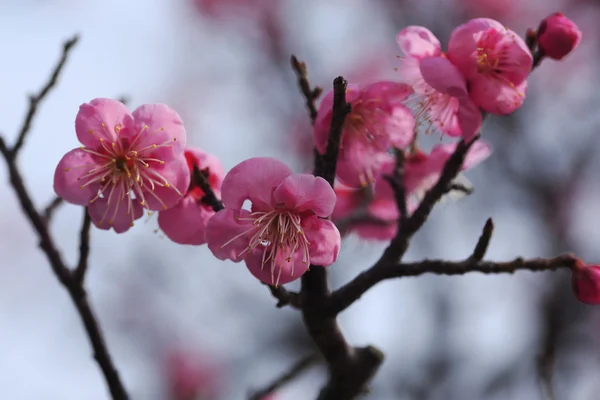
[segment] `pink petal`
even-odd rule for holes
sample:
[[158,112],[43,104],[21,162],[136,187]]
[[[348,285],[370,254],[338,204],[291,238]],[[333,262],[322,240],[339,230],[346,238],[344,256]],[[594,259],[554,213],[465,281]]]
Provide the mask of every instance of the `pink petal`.
[[580,265],[572,269],[572,288],[578,300],[583,303],[593,305],[600,304],[600,267],[596,265]]
[[70,203],[84,206],[88,205],[89,201],[96,196],[100,188],[100,181],[81,188],[84,181],[78,179],[83,175],[99,165],[88,152],[78,148],[70,151],[63,156],[56,168],[54,178],[54,189],[57,195]]
[[222,182],[225,175],[224,169],[219,158],[198,148],[191,147],[187,147],[185,151],[186,153],[190,153],[197,161],[197,165],[200,170],[209,169],[210,174],[209,179],[212,190],[220,190],[221,188]]
[[465,77],[461,73],[447,58],[439,57],[427,57],[422,59],[419,65],[421,73],[426,83],[432,87],[437,91],[458,98],[462,98],[468,96]]
[[361,94],[361,98],[364,102],[373,99],[390,107],[398,105],[404,105],[405,100],[414,92],[410,85],[403,83],[388,81],[380,81],[369,85],[364,88]]
[[479,132],[482,124],[482,114],[480,108],[468,97],[460,99],[458,113],[458,122],[463,139],[468,142],[472,140],[475,135]]
[[370,224],[366,223],[360,224],[352,228],[359,237],[365,240],[385,241],[390,240],[396,235],[397,231],[397,224],[395,221],[385,225],[379,225],[371,223]]
[[331,265],[336,261],[340,251],[341,245],[341,238],[339,230],[331,221],[312,216],[302,220],[302,226],[307,239],[310,243],[309,248],[310,260],[311,264],[325,267]]
[[291,169],[286,165],[277,159],[265,157],[256,157],[243,161],[231,169],[224,179],[222,186],[222,200],[225,207],[240,210],[245,200],[249,199],[252,203],[253,211],[272,209],[272,193],[283,181],[287,177],[292,174]]
[[439,41],[431,31],[421,26],[408,26],[400,31],[397,35],[396,40],[400,48],[405,55],[418,58],[430,56],[437,56],[441,54],[441,46]]
[[507,115],[517,110],[523,103],[526,95],[527,87],[527,80],[517,86],[511,85],[504,81],[493,78],[482,78],[471,81],[470,92],[472,100],[480,107],[484,110],[492,114],[499,115]]
[[492,152],[491,147],[488,143],[482,140],[479,140],[473,144],[466,155],[462,170],[470,169],[477,165],[486,159],[490,156]]
[[100,198],[96,200],[88,206],[88,211],[92,221],[97,228],[104,230],[108,230],[113,228],[116,233],[122,233],[130,229],[135,221],[143,216],[143,208],[136,201],[131,201],[131,208],[129,209],[128,199],[121,199],[122,193],[117,190],[110,202],[105,198]]
[[386,119],[387,130],[390,142],[390,147],[394,147],[400,149],[406,148],[413,140],[415,133],[415,119],[410,109],[401,105],[396,105],[392,111],[390,116]]
[[273,197],[274,201],[278,206],[282,204],[289,210],[293,210],[299,213],[308,210],[312,211],[316,215],[322,217],[326,217],[330,216],[334,208],[336,200],[336,196],[334,191],[326,180],[320,177],[316,177],[310,174],[294,174],[286,177],[273,193]]
[[168,182],[168,186],[164,185],[162,186],[155,183],[153,191],[150,185],[144,180],[143,194],[146,206],[149,210],[155,210],[160,211],[168,209],[172,207],[180,201],[188,190],[190,183],[190,172],[185,158],[182,153],[179,157],[166,162],[162,165],[158,166],[152,166],[141,171],[143,175],[161,183]]
[[335,183],[335,191],[337,199],[331,216],[334,221],[338,221],[346,217],[357,210],[360,205],[367,194],[365,190],[350,188],[340,183]]
[[186,145],[186,132],[181,119],[178,113],[166,105],[162,104],[144,104],[134,110],[132,114],[135,120],[135,126],[133,130],[135,136],[141,135],[136,141],[135,148],[140,149],[146,148],[154,144],[158,146],[162,144],[168,144],[170,147],[162,147],[160,151],[164,154],[161,158],[163,157],[168,159],[170,154],[176,157],[183,153]]
[[[208,222],[206,229],[206,241],[209,248],[215,257],[221,260],[231,260],[235,262],[240,262],[242,258],[238,258],[239,254],[246,250],[249,244],[249,236],[254,230],[253,222],[243,219],[248,217],[249,213],[245,210],[235,211],[231,209],[225,208],[214,215]],[[248,234],[243,233],[248,232]]]
[[191,196],[186,196],[176,205],[168,210],[160,211],[158,215],[158,224],[160,228],[168,238],[177,243],[187,245],[201,245],[206,243],[205,234],[207,224],[209,220],[215,213],[210,207],[200,204]]
[[[333,90],[329,90],[323,97],[318,109],[317,117],[316,117],[314,125],[314,140],[317,151],[322,154],[326,152],[332,115],[333,99]],[[359,86],[356,84],[348,84],[346,92],[346,102],[351,103],[359,98],[360,94]]]
[[132,123],[132,117],[124,104],[114,99],[100,98],[96,98],[89,102],[81,105],[75,121],[75,128],[78,139],[85,147],[95,149],[101,146],[100,139],[102,139],[109,143],[115,142],[117,138],[117,134],[115,129],[118,125],[127,126]]
[[275,286],[286,284],[298,279],[307,271],[309,267],[308,263],[303,262],[301,253],[297,252],[292,256],[293,260],[288,261],[284,256],[278,254],[277,263],[273,271],[271,271],[271,265],[270,260],[263,265],[263,251],[257,249],[245,258],[245,262],[248,269],[257,279],[264,283]]
[[[384,160],[390,157],[389,153],[379,151],[358,141],[346,143],[344,148],[340,150],[336,171],[336,175],[340,182],[349,187],[359,189],[374,183],[374,179],[378,173]],[[370,175],[373,179],[368,179]]]

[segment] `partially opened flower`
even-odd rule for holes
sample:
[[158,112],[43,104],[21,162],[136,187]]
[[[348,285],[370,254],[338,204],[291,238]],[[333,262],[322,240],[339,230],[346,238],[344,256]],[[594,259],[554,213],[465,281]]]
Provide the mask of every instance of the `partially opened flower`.
[[[330,216],[335,206],[336,196],[330,185],[322,178],[307,174],[295,174],[283,163],[273,158],[257,157],[242,162],[233,168],[225,177],[222,187],[222,200],[225,208],[214,215],[207,225],[206,238],[209,248],[218,259],[229,259],[238,262],[244,260],[251,273],[262,282],[273,285],[285,284],[297,279],[306,272],[310,265],[328,266],[336,260],[340,249],[340,233],[332,222],[323,218]],[[251,202],[250,210],[242,209],[246,200]]]
[[452,137],[462,136],[467,141],[472,139],[479,131],[482,121],[481,113],[479,109],[471,99],[468,92],[465,78],[461,73],[446,57],[442,51],[440,43],[433,33],[424,27],[416,26],[408,26],[397,34],[397,42],[404,54],[400,67],[403,80],[412,86],[415,94],[410,98],[416,109],[417,123],[425,126],[428,131],[433,125],[440,131]]
[[572,269],[572,287],[577,299],[581,302],[588,304],[600,304],[600,265],[587,265],[582,262],[578,262]]
[[[180,244],[199,245],[206,243],[205,232],[208,221],[215,213],[211,205],[204,199],[205,193],[192,178],[185,196],[173,207],[159,212],[158,219],[159,226],[166,236],[173,241]],[[187,148],[184,152],[191,175],[196,167],[206,176],[211,188],[217,197],[220,197],[220,189],[224,175],[224,171],[218,158],[197,148]]]
[[189,185],[190,177],[183,151],[186,140],[185,128],[178,114],[164,104],[149,104],[140,106],[130,114],[124,104],[115,100],[98,98],[81,106],[75,121],[76,134],[83,146],[68,152],[61,160],[56,169],[54,179],[54,189],[59,196],[71,203],[88,207],[90,217],[96,226],[103,230],[112,228],[118,233],[126,231],[143,213],[142,209],[155,210],[168,209],[178,202]]
[[[406,99],[412,92],[412,88],[405,84],[393,82],[384,81],[371,84],[362,88],[357,85],[349,85],[346,94],[346,101],[351,104],[352,110],[346,118],[343,130],[337,169],[337,175],[340,181],[351,187],[359,188],[373,183],[376,175],[389,150],[393,147],[403,149],[410,143],[414,135],[414,117],[404,103]],[[326,151],[332,115],[333,92],[329,91],[324,97],[320,105],[314,127],[314,136],[316,149],[323,155]]]
[[488,18],[475,18],[456,28],[453,32],[449,41],[448,56],[450,60],[466,78],[473,101],[480,107],[489,113],[503,115],[511,113],[521,106],[526,95],[527,83],[526,79],[531,71],[533,59],[532,54],[522,38],[496,21]]

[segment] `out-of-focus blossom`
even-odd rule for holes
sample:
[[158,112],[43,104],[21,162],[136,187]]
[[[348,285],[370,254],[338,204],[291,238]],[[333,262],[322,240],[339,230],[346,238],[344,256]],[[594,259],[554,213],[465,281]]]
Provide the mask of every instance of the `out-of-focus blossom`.
[[143,213],[142,209],[163,210],[174,206],[182,197],[190,183],[190,176],[184,153],[186,134],[180,116],[167,106],[160,104],[149,104],[140,106],[130,114],[124,104],[116,100],[99,98],[81,105],[75,121],[76,134],[83,146],[69,151],[60,161],[54,174],[54,190],[61,197],[71,203],[88,207],[90,217],[97,227],[106,230],[112,228],[118,233],[126,232]]
[[[159,226],[166,236],[173,241],[180,244],[199,245],[206,243],[205,236],[205,231],[208,221],[215,213],[212,206],[203,201],[205,193],[192,178],[186,194],[174,207],[159,212],[158,221]],[[218,158],[199,149],[193,148],[187,148],[184,153],[187,161],[190,174],[193,174],[194,165],[206,176],[211,188],[217,197],[220,197],[220,189],[224,175],[224,171]]]
[[[330,185],[322,178],[307,174],[295,174],[284,164],[276,159],[257,157],[241,162],[226,175],[222,187],[222,200],[225,208],[214,215],[208,223],[206,237],[209,248],[218,259],[229,259],[238,262],[244,260],[251,273],[262,282],[273,285],[285,284],[299,278],[313,264],[326,267],[336,261],[340,248],[340,233],[332,222],[323,218],[330,216],[335,206],[336,196]],[[251,210],[242,208],[246,200],[251,201]]]
[[200,359],[200,356],[194,353],[177,350],[168,353],[165,363],[167,386],[169,394],[169,400],[184,400],[213,399],[217,395],[218,387],[218,375],[216,371]]
[[[357,85],[348,85],[346,96],[346,101],[351,104],[352,110],[346,118],[343,130],[337,169],[337,176],[341,182],[351,187],[360,188],[374,182],[376,175],[389,151],[393,147],[403,149],[410,143],[414,135],[414,117],[408,108],[404,105],[404,101],[412,92],[412,88],[407,84],[385,81],[371,84],[362,88]],[[332,115],[333,91],[329,91],[324,97],[320,105],[314,128],[315,146],[322,155],[326,151]]]
[[433,125],[442,132],[454,137],[461,136],[467,141],[472,139],[479,131],[482,121],[481,112],[471,99],[468,92],[465,78],[459,70],[450,62],[442,52],[440,43],[433,33],[424,27],[416,26],[408,26],[397,34],[397,42],[404,54],[400,68],[404,81],[411,85],[415,91],[412,102],[416,107],[417,122],[426,125],[428,129]]
[[541,23],[537,32],[537,39],[540,50],[543,52],[543,55],[557,60],[561,60],[578,46],[582,37],[582,32],[574,22],[558,11],[545,18]]
[[[335,222],[343,226],[344,231],[355,232],[363,239],[382,240],[389,240],[396,234],[398,217],[400,217],[393,190],[384,176],[392,174],[395,163],[391,156],[384,163],[380,173],[377,177],[373,192],[369,188],[357,189],[336,185],[337,202],[332,217]],[[456,144],[452,143],[435,146],[429,155],[419,150],[406,154],[404,184],[407,197],[407,210],[410,214],[417,208],[424,194],[435,185],[439,178],[445,164],[456,149]],[[489,145],[482,141],[476,141],[468,152],[462,167],[463,171],[472,168],[487,158],[492,153]]]
[[600,304],[600,265],[587,265],[582,262],[578,262],[572,269],[572,288],[578,300],[583,303],[590,304]]
[[449,41],[448,54],[449,59],[462,73],[466,77],[471,97],[476,104],[486,111],[493,114],[504,115],[512,113],[522,105],[526,94],[527,84],[526,79],[531,71],[533,59],[530,51],[522,38],[496,21],[488,18],[475,18],[456,28],[453,32]]

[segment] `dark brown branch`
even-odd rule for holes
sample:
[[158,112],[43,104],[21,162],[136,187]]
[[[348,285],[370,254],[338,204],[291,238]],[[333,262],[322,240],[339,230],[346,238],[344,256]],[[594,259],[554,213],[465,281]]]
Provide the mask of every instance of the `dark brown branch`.
[[331,300],[331,308],[330,313],[338,313],[356,301],[367,291],[381,281],[389,279],[422,275],[428,273],[440,275],[461,275],[473,272],[480,272],[485,274],[512,273],[518,270],[543,271],[554,270],[561,268],[573,268],[577,259],[572,255],[568,254],[549,259],[539,258],[526,260],[521,257],[509,262],[496,262],[468,260],[456,262],[441,260],[426,260],[418,262],[390,265],[383,268],[372,268],[360,274],[350,282],[336,291]]
[[320,360],[320,356],[317,354],[313,354],[302,359],[298,362],[288,371],[275,380],[265,388],[257,391],[249,397],[249,400],[260,400],[272,394],[297,377],[303,372],[314,365]]
[[57,196],[51,202],[44,210],[43,217],[46,223],[48,223],[51,219],[54,213],[58,208],[64,202],[62,198]]
[[298,79],[298,85],[305,99],[307,107],[312,124],[315,122],[318,111],[316,105],[316,101],[322,92],[321,87],[316,87],[312,88],[308,79],[308,74],[306,64],[298,60],[295,55],[291,55],[291,63],[292,67],[295,72]]
[[21,128],[18,135],[17,141],[11,151],[16,157],[24,142],[25,137],[30,130],[33,119],[37,111],[37,108],[40,103],[55,85],[57,84],[59,76],[67,60],[70,51],[78,41],[79,35],[75,35],[63,44],[63,48],[61,56],[48,81],[40,91],[38,94],[29,96],[29,108]]
[[405,166],[405,155],[403,151],[399,149],[395,149],[395,160],[396,158],[395,167],[392,176],[385,176],[386,179],[393,189],[395,200],[400,216],[398,223],[398,229],[405,225],[408,218],[406,195],[406,192],[404,184]]
[[79,260],[76,268],[73,272],[73,278],[78,284],[82,285],[87,271],[90,248],[89,244],[90,238],[91,219],[89,214],[87,208],[83,208],[83,220],[81,229],[80,233],[80,237]]
[[480,261],[484,258],[488,248],[494,230],[494,226],[492,218],[488,218],[485,224],[480,237],[472,254],[469,258],[470,261]]
[[216,213],[224,208],[221,200],[217,198],[210,185],[208,178],[208,174],[209,172],[201,170],[196,166],[194,166],[193,174],[192,178],[195,184],[197,184],[204,193],[204,195],[201,200],[201,202],[208,205],[212,207]]
[[288,290],[281,286],[276,287],[271,285],[267,285],[271,293],[275,298],[279,300],[275,307],[280,308],[289,305],[300,310],[301,306],[301,298],[299,293],[293,292]]

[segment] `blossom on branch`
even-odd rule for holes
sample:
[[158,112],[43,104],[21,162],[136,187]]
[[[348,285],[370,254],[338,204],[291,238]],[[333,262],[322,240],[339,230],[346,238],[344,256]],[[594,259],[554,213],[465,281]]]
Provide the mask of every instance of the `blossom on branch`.
[[[330,185],[322,178],[307,174],[295,174],[283,163],[273,158],[257,157],[242,161],[226,175],[222,185],[222,201],[225,208],[217,213],[209,220],[206,232],[206,238],[209,248],[218,259],[229,259],[238,262],[244,260],[250,272],[262,282],[275,286],[296,280],[307,271],[311,263],[315,265],[327,266],[336,261],[340,248],[340,233],[334,224],[325,218],[330,216],[335,206],[336,196]],[[252,203],[249,210],[243,208],[246,199]]]
[[[212,206],[204,200],[205,193],[196,182],[192,179],[185,195],[174,207],[159,212],[158,219],[159,227],[169,239],[180,244],[201,245],[206,243],[205,232],[208,221],[215,213]],[[224,175],[224,170],[218,158],[199,149],[193,148],[187,148],[184,153],[190,174],[193,174],[194,167],[198,168],[206,177],[215,195],[220,197],[220,190]]]
[[448,52],[448,58],[462,73],[466,77],[471,97],[476,104],[484,110],[492,114],[503,115],[510,114],[521,106],[525,98],[527,86],[527,78],[532,69],[533,59],[531,52],[522,38],[495,20],[484,18],[475,18],[459,26],[453,31],[449,41]]
[[75,123],[76,134],[83,146],[68,152],[60,161],[55,171],[54,182],[54,191],[67,202],[88,207],[91,219],[98,228],[107,230],[112,228],[118,233],[126,232],[143,213],[142,209],[161,210],[174,206],[182,197],[190,183],[190,175],[183,152],[186,140],[186,133],[179,115],[167,106],[160,104],[148,104],[140,106],[130,114],[125,105],[117,100],[98,98],[80,106]]
[[[358,188],[374,183],[377,173],[392,147],[403,149],[412,141],[414,134],[414,118],[408,107],[403,103],[412,92],[412,88],[407,84],[385,81],[381,81],[362,87],[352,84],[348,85],[346,93],[346,100],[351,106],[351,111],[345,120],[342,136],[336,174],[339,180],[348,186]],[[314,127],[314,133],[315,145],[320,154],[324,154],[327,147],[332,116],[333,91],[329,91],[324,97],[320,105]]]
[[544,56],[557,60],[561,60],[578,46],[582,37],[582,33],[576,24],[560,12],[557,12],[550,15],[543,20],[540,25],[537,32],[537,39],[538,45]]
[[572,287],[577,299],[581,302],[594,305],[596,304],[600,304],[600,265],[587,265],[582,262],[578,262],[572,269]]

